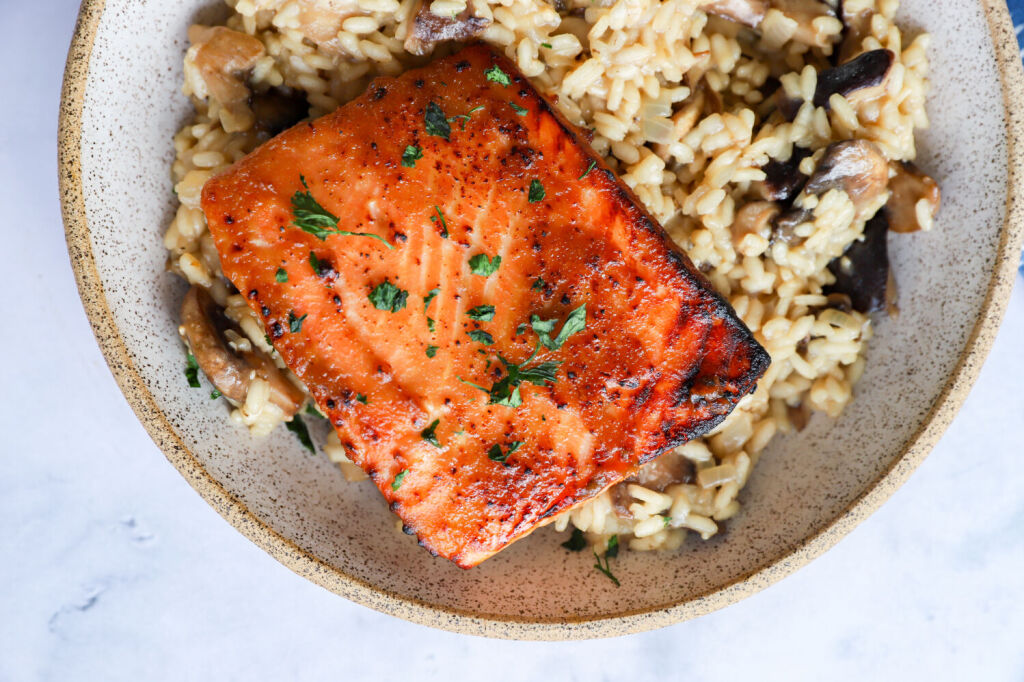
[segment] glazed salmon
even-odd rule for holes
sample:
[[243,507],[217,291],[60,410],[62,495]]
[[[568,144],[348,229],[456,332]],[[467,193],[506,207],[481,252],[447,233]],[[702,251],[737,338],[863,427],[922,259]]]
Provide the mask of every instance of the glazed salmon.
[[770,359],[733,312],[582,138],[503,57],[482,46],[472,46],[423,68],[372,82],[365,94],[328,116],[287,130],[206,184],[202,204],[226,274],[258,314],[281,357],[308,388],[356,463],[365,470],[420,545],[464,567],[472,567],[559,513],[596,495],[660,453],[709,431],[754,387]]

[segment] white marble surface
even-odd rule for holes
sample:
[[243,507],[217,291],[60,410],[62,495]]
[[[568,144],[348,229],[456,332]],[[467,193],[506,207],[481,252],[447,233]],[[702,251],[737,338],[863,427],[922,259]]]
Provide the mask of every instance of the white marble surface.
[[0,481],[0,681],[44,680],[521,679],[645,679],[671,671],[671,679],[828,680],[1024,680],[1024,354],[1024,293],[1018,285],[996,346],[969,401],[935,452],[887,505],[826,555],[776,586],[723,611],[660,631],[607,641],[571,643],[524,643],[491,641],[434,631],[381,615],[338,598],[292,574],[246,540],[202,502],[153,445],[125,403],[103,362],[78,300],[64,246],[56,190],[55,141],[60,78],[78,0],[0,1],[8,38],[0,45],[5,101],[0,110],[0,203],[5,209],[4,293],[0,297],[3,403]]

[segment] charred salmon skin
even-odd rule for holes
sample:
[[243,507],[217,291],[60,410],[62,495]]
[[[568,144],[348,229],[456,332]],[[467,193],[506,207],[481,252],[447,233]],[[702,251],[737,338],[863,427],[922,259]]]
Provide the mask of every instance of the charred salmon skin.
[[356,463],[364,469],[422,547],[471,568],[559,513],[591,498],[668,449],[708,432],[724,418],[766,370],[770,358],[728,306],[584,140],[505,58],[478,44],[395,78],[376,79],[362,96],[331,114],[285,131],[206,184],[201,201],[226,275],[260,317],[278,353],[309,390]]

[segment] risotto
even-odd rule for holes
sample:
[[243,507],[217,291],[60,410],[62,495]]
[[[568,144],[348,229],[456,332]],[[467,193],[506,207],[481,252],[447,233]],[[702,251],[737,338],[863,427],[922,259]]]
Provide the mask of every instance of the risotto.
[[[888,213],[888,229],[899,232],[931,228],[938,201],[935,183],[913,170],[915,130],[926,127],[927,34],[906,41],[893,21],[897,0],[844,0],[840,11],[822,2],[745,2],[738,0],[435,0],[426,7],[415,0],[226,0],[232,11],[224,26],[250,38],[222,57],[223,73],[212,73],[201,52],[217,29],[193,26],[185,62],[184,92],[195,103],[195,118],[175,135],[176,157],[172,171],[179,208],[165,236],[170,269],[204,291],[238,330],[224,333],[233,351],[267,353],[303,400],[302,388],[278,358],[259,320],[224,278],[199,202],[204,182],[274,135],[253,94],[276,93],[275,112],[298,108],[298,117],[318,118],[359,95],[376,75],[395,75],[457,48],[452,41],[425,44],[414,28],[422,20],[460,29],[448,37],[477,38],[504,52],[569,121],[592,132],[592,144],[730,304],[770,354],[772,363],[756,389],[713,431],[645,465],[637,475],[551,520],[557,531],[575,530],[566,546],[577,550],[589,543],[596,551],[677,549],[691,532],[707,540],[740,510],[739,493],[774,435],[801,429],[813,411],[836,418],[851,399],[873,328],[865,305],[835,292],[844,268],[858,263],[853,250],[887,202],[903,201]],[[242,394],[229,396],[231,420],[263,436],[282,423],[308,441],[301,419],[282,409],[279,388],[257,375]],[[828,179],[839,155],[865,149],[879,157],[883,176],[875,192]],[[351,482],[365,478],[332,432],[321,448]],[[869,56],[886,52],[884,76],[872,79]],[[850,87],[840,65],[853,62],[861,67],[852,77],[870,80]],[[888,308],[895,313],[890,274]]]

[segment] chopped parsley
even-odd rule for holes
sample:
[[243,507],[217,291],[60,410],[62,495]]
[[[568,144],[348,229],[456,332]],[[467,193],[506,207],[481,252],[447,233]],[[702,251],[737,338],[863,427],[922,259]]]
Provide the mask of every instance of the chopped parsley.
[[516,113],[520,116],[526,116],[529,110],[519,105],[514,102],[509,102],[510,105]]
[[288,320],[290,333],[300,333],[304,320],[307,318],[308,314],[304,314],[300,317],[296,316],[294,311],[289,311],[289,316]]
[[438,448],[442,447],[440,442],[435,433],[439,423],[439,419],[435,419],[428,427],[421,432],[421,438],[425,441]]
[[528,194],[528,201],[531,203],[536,203],[544,199],[546,195],[545,189],[538,179],[533,179],[530,184]]
[[541,45],[543,47],[548,49],[552,49],[552,44],[546,42],[542,42]]
[[434,358],[436,354],[439,347],[435,345],[430,345],[426,347],[425,353],[428,358]]
[[493,345],[494,340],[491,334],[482,330],[472,330],[467,333],[472,340],[483,344],[487,346]]
[[314,252],[310,251],[309,258],[309,262],[314,272],[318,277],[322,277],[330,271],[330,265],[327,263],[318,259]]
[[195,357],[191,352],[187,352],[186,359],[186,367],[184,371],[189,386],[193,388],[199,388],[201,385],[198,376],[199,365]]
[[597,555],[595,550],[594,555],[597,562],[593,567],[598,570],[611,580],[617,587],[621,586],[619,581],[613,574],[610,569],[610,559],[617,557],[619,548],[617,535],[613,535],[609,540],[607,545],[607,549],[603,558],[603,566],[601,556]]
[[470,120],[472,114],[480,110],[484,109],[484,105],[479,105],[471,109],[465,114],[454,115],[454,116],[448,118],[449,123],[457,119],[461,119],[461,124],[460,129],[465,130],[467,122]]
[[532,290],[543,290],[546,285],[546,283],[541,277],[537,277],[533,283],[531,287]]
[[569,337],[586,329],[586,303],[570,312],[557,336],[553,340],[550,335],[557,321],[556,319],[544,320],[535,314],[531,316],[531,327],[538,336],[541,344],[551,350],[559,350]]
[[284,283],[288,282],[288,274],[286,270],[282,267],[277,269],[275,276],[275,280],[279,283]]
[[434,319],[429,317],[427,319],[427,323],[428,329],[431,333],[435,331],[436,323]]
[[306,449],[315,454],[316,450],[313,444],[307,428],[301,417],[295,415],[291,421],[285,423],[286,428],[293,433],[294,433],[300,442]]
[[585,171],[579,176],[578,180],[582,180],[595,168],[597,164],[597,160],[591,160]]
[[223,395],[221,391],[215,388],[211,391],[210,396],[211,400],[215,400],[219,398]]
[[296,191],[292,197],[291,201],[293,213],[293,225],[323,241],[330,235],[334,234],[346,236],[362,236],[374,238],[382,242],[390,249],[395,248],[386,239],[377,234],[342,230],[338,228],[338,217],[329,212],[313,198],[305,178],[300,175],[300,179],[307,192]]
[[467,313],[467,315],[470,319],[480,321],[491,321],[495,315],[495,307],[492,305],[480,305],[470,309]]
[[419,146],[407,145],[401,157],[401,166],[411,168],[415,167],[416,161],[423,158],[422,150]]
[[356,395],[356,400],[364,405],[369,403],[366,395],[360,393]]
[[663,519],[663,523],[665,528],[669,528],[673,519],[669,516],[664,516]]
[[492,260],[485,254],[478,254],[469,259],[469,264],[473,274],[487,277],[495,273],[499,268],[501,261],[501,255],[495,255]]
[[311,402],[306,405],[304,412],[309,415],[315,417],[323,419],[327,418],[317,409],[314,403]]
[[396,492],[400,487],[406,474],[407,474],[407,470],[402,470],[395,476],[391,484],[391,489]]
[[428,292],[427,296],[424,297],[424,314],[429,306],[429,305],[432,300],[439,294],[440,290],[439,288],[434,288]]
[[588,545],[584,533],[579,528],[574,528],[570,537],[566,542],[561,543],[561,546],[569,550],[569,551],[578,552],[582,550]]
[[504,86],[508,86],[512,83],[510,78],[499,66],[495,65],[485,71],[486,79]]
[[448,228],[443,214],[439,207],[436,205],[434,206],[437,216],[431,216],[431,221],[434,222],[440,221],[441,229],[440,237],[447,239],[449,236]]
[[447,141],[450,141],[451,128],[448,120],[440,106],[436,102],[430,101],[427,106],[425,113],[425,127],[426,131],[429,135],[441,137]]
[[376,309],[393,312],[398,312],[406,307],[408,292],[397,287],[386,280],[374,287],[368,295],[368,299]]
[[523,441],[514,441],[508,444],[507,449],[503,452],[501,445],[497,443],[493,444],[488,451],[488,458],[493,461],[499,462],[507,466],[507,458],[516,451],[523,445]]
[[516,336],[523,334],[528,329],[528,325],[525,323],[520,323],[517,327],[515,333]]

